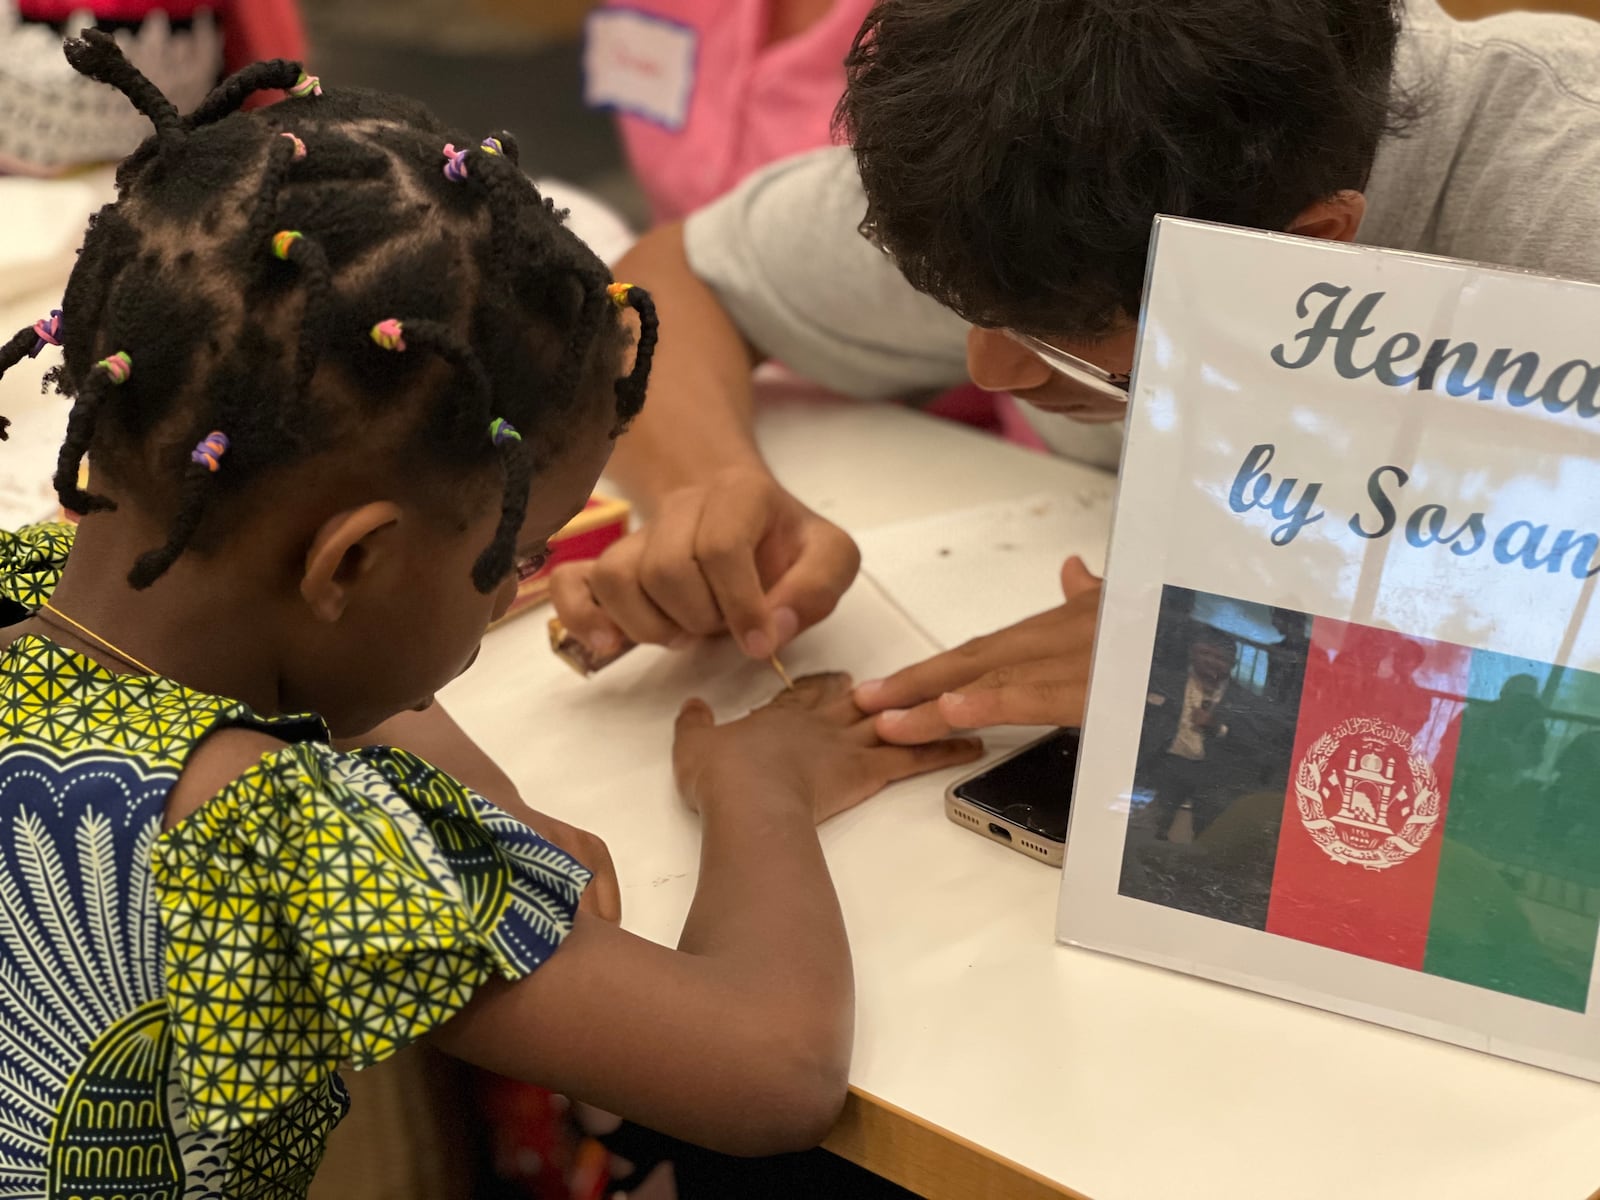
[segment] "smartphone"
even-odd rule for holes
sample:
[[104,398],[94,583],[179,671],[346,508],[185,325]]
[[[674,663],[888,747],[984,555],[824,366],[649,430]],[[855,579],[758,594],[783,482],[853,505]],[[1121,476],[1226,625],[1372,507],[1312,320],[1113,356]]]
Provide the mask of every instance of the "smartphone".
[[946,793],[946,813],[951,821],[1027,855],[1056,866],[1062,865],[1081,731],[1066,727],[1024,746],[978,772],[952,784]]

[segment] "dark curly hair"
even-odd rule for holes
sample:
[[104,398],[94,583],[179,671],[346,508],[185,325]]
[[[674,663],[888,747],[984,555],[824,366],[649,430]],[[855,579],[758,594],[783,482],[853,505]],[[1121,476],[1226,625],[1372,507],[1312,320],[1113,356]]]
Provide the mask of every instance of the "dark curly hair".
[[[104,33],[90,31],[64,45],[75,69],[122,91],[155,126],[155,133],[118,168],[118,197],[92,219],[57,322],[22,330],[0,349],[0,374],[53,340],[62,346],[64,362],[48,376],[73,403],[54,483],[64,507],[83,514],[112,507],[112,500],[78,486],[81,462],[153,511],[172,513],[168,541],[138,557],[129,579],[145,588],[201,537],[224,536],[229,511],[246,502],[267,502],[274,473],[325,454],[357,453],[443,496],[496,472],[503,486],[500,525],[474,567],[474,584],[486,593],[511,570],[533,474],[561,451],[580,405],[614,382],[618,432],[643,404],[657,328],[653,307],[643,290],[612,287],[609,273],[519,168],[516,143],[508,133],[470,142],[409,100],[363,91],[324,90],[294,62],[256,63],[223,82],[190,116],[181,116]],[[617,380],[626,339],[618,309],[635,307],[641,330],[633,370]],[[287,89],[290,99],[246,114],[245,99],[263,89]]]
[[1391,0],[878,0],[847,58],[848,88],[835,120],[853,142],[869,204],[863,231],[893,256],[911,283],[978,325],[1093,338],[1139,309],[1152,218],[1172,214],[1280,231],[1311,203],[1365,184],[1381,136],[1402,126],[1413,109],[1391,86],[1401,5]]

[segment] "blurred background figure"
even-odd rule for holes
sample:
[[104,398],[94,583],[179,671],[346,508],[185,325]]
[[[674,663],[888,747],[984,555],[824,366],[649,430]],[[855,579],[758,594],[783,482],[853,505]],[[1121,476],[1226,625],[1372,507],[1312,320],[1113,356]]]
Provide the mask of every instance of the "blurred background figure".
[[751,172],[779,158],[830,144],[832,115],[844,85],[843,60],[872,0],[609,0],[588,20],[584,64],[586,98],[592,106],[615,112],[631,166],[658,223],[679,220],[725,193]]
[[148,133],[148,123],[114,93],[71,70],[59,51],[62,34],[93,26],[114,33],[129,59],[185,112],[194,107],[225,74],[256,60],[276,58],[300,59],[305,56],[305,38],[296,0],[0,0],[0,172],[49,176],[122,158]]

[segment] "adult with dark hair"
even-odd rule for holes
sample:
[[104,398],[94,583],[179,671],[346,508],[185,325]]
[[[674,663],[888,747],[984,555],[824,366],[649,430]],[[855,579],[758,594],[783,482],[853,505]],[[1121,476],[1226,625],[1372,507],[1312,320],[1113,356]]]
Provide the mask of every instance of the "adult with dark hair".
[[[763,462],[751,433],[751,367],[769,357],[828,387],[862,398],[918,397],[970,378],[1028,401],[1041,434],[1059,454],[1114,467],[1151,218],[1167,213],[1600,279],[1600,26],[1578,18],[1516,14],[1464,25],[1423,0],[880,0],[855,41],[842,117],[856,150],[826,149],[776,165],[680,225],[657,229],[618,266],[656,291],[672,333],[651,382],[652,403],[614,458],[610,473],[638,497],[650,521],[596,562],[557,573],[554,598],[566,624],[597,650],[621,637],[664,643],[729,630],[758,658],[830,613],[860,566],[851,538],[784,490]],[[1095,616],[1092,577],[1070,562],[1062,580],[1074,602],[855,692],[886,738],[909,742],[996,723],[1073,723],[1080,719]]]

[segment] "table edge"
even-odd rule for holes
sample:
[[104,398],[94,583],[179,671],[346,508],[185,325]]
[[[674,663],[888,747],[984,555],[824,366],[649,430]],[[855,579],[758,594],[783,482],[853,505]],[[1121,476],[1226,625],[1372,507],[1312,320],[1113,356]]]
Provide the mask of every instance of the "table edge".
[[840,1118],[822,1146],[832,1153],[931,1200],[1091,1200],[1086,1195],[1048,1179],[1034,1171],[852,1085]]

